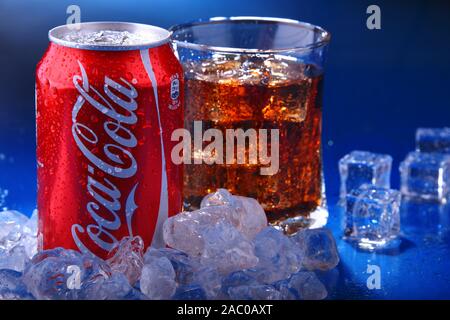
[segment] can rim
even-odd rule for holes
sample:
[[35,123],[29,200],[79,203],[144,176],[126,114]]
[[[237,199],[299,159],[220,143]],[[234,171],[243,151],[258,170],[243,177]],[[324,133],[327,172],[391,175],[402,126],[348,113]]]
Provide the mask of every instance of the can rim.
[[[297,20],[285,18],[250,16],[231,16],[229,17],[214,17],[207,19],[202,19],[186,23],[178,24],[170,27],[169,29],[172,42],[178,46],[191,49],[200,50],[211,50],[219,52],[242,54],[250,53],[271,54],[291,52],[302,51],[308,51],[325,46],[331,41],[331,33],[319,26]],[[176,31],[181,29],[204,24],[218,24],[226,22],[246,22],[244,21],[281,23],[291,25],[316,31],[320,33],[322,37],[322,39],[308,45],[288,48],[268,49],[244,48],[213,46],[185,41],[176,40],[173,36]]]
[[[138,23],[128,22],[106,21],[100,21],[96,22],[84,22],[72,25],[68,24],[58,26],[49,30],[48,34],[49,40],[53,43],[66,47],[88,50],[99,51],[126,51],[153,48],[168,43],[170,40],[170,32],[167,30],[156,26]],[[94,31],[107,30],[121,31],[138,32],[142,34],[148,35],[148,40],[138,44],[123,45],[93,44],[82,44],[62,39],[61,37],[69,32],[73,32],[74,28]]]

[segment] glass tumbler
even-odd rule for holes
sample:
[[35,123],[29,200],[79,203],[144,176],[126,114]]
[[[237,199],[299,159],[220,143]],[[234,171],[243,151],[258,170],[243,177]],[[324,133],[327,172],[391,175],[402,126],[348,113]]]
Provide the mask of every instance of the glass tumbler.
[[185,209],[190,210],[198,208],[203,196],[224,187],[234,194],[257,199],[264,209],[271,224],[278,226],[288,233],[292,233],[303,227],[319,227],[325,224],[328,216],[322,171],[321,138],[322,114],[322,90],[324,74],[324,59],[331,34],[320,27],[289,19],[250,17],[233,17],[229,18],[212,18],[208,20],[178,25],[171,27],[173,44],[181,62],[185,73],[185,128],[187,133],[181,153],[184,165],[184,183],[183,192]]

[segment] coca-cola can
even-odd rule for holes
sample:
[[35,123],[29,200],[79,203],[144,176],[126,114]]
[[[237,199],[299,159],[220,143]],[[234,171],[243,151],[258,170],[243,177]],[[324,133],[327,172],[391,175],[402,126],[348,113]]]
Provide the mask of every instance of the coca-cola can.
[[169,41],[170,34],[167,30],[154,26],[130,23],[92,22],[57,27],[49,31],[50,44],[36,69],[36,107],[38,179],[39,249],[62,247],[91,253],[102,258],[125,236],[140,236],[146,246],[163,246],[162,224],[168,217],[180,211],[182,203],[182,167],[173,163],[170,156],[174,144],[171,140],[172,131],[183,126],[183,72]]

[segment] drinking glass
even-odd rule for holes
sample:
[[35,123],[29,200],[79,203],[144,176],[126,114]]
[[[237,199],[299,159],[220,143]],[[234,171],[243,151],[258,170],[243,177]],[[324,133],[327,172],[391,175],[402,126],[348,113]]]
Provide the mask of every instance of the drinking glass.
[[184,69],[185,79],[185,127],[190,134],[191,142],[189,148],[183,149],[184,169],[184,185],[183,192],[185,209],[196,209],[205,195],[223,187],[234,194],[258,199],[264,209],[270,222],[290,234],[302,227],[319,227],[325,224],[328,216],[322,170],[321,137],[322,115],[322,92],[326,49],[331,35],[320,27],[290,19],[251,17],[216,18],[178,25],[171,28],[173,44]]

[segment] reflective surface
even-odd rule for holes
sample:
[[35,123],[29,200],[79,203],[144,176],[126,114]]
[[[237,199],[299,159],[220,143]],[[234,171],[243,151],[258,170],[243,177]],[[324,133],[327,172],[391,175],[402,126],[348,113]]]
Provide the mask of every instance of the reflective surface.
[[[365,26],[367,3],[359,1],[291,0],[248,1],[234,0],[210,2],[206,7],[201,1],[160,0],[148,1],[95,1],[79,0],[83,21],[113,20],[120,21],[134,21],[166,27],[182,22],[215,15],[228,16],[247,13],[269,16],[287,17],[309,21],[323,26],[334,34],[327,67],[324,95],[324,103],[327,107],[324,113],[323,154],[331,226],[335,235],[341,235],[340,221],[341,213],[332,205],[336,202],[339,190],[338,160],[352,150],[359,149],[391,154],[394,158],[392,182],[394,188],[399,188],[398,164],[414,146],[414,134],[417,127],[447,127],[450,114],[447,91],[450,84],[450,41],[441,41],[448,38],[450,2],[413,0],[408,2],[380,0],[376,2],[382,9],[382,30],[368,30]],[[67,2],[45,0],[41,1],[2,1],[0,13],[2,52],[7,59],[0,59],[0,188],[9,189],[6,206],[31,214],[35,207],[36,183],[34,88],[34,70],[48,43],[47,33],[49,29],[64,22]],[[338,242],[341,257],[340,274],[334,298],[450,298],[448,238],[437,235],[439,231],[426,237],[407,237],[414,244],[400,255],[377,255],[359,252],[346,242]],[[382,266],[381,290],[368,290],[366,286],[368,260]],[[416,222],[433,230],[436,219],[420,215]]]
[[[410,201],[404,200],[401,207],[402,237],[388,248],[375,252],[369,252],[358,249],[342,239],[343,209],[337,206],[330,206],[330,218],[328,224],[337,240],[341,261],[338,267],[339,275],[335,289],[330,298],[339,299],[450,299],[450,208],[432,204],[418,204]],[[379,266],[380,276],[380,289],[368,289],[367,282],[373,283],[373,278],[369,278],[374,272],[367,269],[377,269]]]

